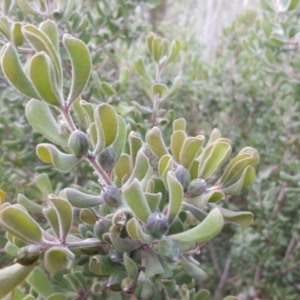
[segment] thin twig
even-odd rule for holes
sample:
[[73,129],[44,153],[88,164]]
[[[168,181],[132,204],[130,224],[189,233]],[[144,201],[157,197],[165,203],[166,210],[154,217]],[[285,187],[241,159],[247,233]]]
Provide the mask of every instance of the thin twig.
[[296,233],[294,233],[290,241],[285,254],[283,261],[285,261],[289,260],[289,259],[295,248],[298,242],[298,238]]
[[212,242],[213,241],[209,241],[207,244],[210,254],[213,264],[220,278],[222,277],[222,271],[219,265],[216,254],[215,248]]
[[[226,261],[223,273],[220,280],[216,291],[214,296],[214,300],[219,300],[221,296],[221,293],[226,282],[228,277],[231,265],[231,259],[229,256]],[[233,249],[233,247],[231,250],[232,253]]]
[[277,202],[274,208],[274,213],[277,215],[280,211],[283,205],[285,198],[286,192],[285,194],[285,189],[287,184],[285,183],[284,182],[283,186],[280,187],[280,191],[277,199]]
[[300,265],[300,261],[297,262],[289,267],[286,268],[281,270],[280,272],[281,274],[285,274],[296,268],[298,268]]

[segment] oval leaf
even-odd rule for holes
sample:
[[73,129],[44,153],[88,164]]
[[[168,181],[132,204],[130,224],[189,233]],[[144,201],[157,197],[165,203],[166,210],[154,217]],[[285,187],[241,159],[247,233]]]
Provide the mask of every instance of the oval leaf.
[[16,51],[14,47],[10,44],[3,46],[1,53],[1,62],[2,70],[7,79],[11,85],[21,93],[26,96],[31,98],[40,99],[31,82],[23,70]]
[[37,155],[40,159],[46,163],[50,164],[51,163],[57,169],[63,172],[66,172],[72,169],[80,160],[81,159],[72,154],[66,154],[59,151],[54,145],[50,144],[43,143],[38,145],[36,151]]
[[60,135],[60,130],[59,126],[54,117],[48,105],[44,102],[32,99],[27,103],[25,111],[27,119],[30,124],[34,129],[40,133],[50,141],[54,143],[65,147],[68,143],[68,138],[61,134]]
[[30,77],[33,84],[41,99],[50,104],[58,107],[62,106],[63,101],[59,91],[56,85],[55,72],[50,59],[44,52],[40,52],[32,57],[30,61],[29,72]]
[[81,94],[87,83],[89,79],[91,73],[91,69],[92,63],[90,53],[87,47],[81,40],[74,38],[68,34],[63,35],[63,44],[67,51],[71,61],[72,71],[72,77],[71,86],[68,98],[68,102],[71,103]]
[[219,233],[222,229],[224,224],[224,220],[220,210],[219,208],[214,208],[201,223],[191,229],[187,230],[183,232],[168,236],[171,239],[180,241],[193,242],[205,242],[211,239]]
[[0,223],[3,228],[15,236],[27,242],[34,244],[41,242],[42,236],[42,230],[37,222],[30,216],[22,210],[14,206],[9,206],[4,208],[4,209],[0,211]]

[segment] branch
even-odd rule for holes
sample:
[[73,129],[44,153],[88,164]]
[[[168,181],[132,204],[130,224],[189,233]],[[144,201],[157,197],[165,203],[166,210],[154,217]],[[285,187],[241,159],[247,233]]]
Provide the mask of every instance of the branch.
[[[214,300],[219,300],[221,296],[221,293],[226,282],[228,277],[231,265],[231,259],[229,256],[226,261],[223,273],[220,280],[216,291],[214,296]],[[233,249],[234,248],[232,248],[231,253]]]
[[287,261],[290,257],[296,246],[298,242],[297,234],[295,233],[294,233],[290,241],[285,254],[283,261]]
[[207,244],[213,264],[220,278],[222,277],[222,271],[219,265],[217,258],[215,249],[213,244],[212,241],[209,241]]

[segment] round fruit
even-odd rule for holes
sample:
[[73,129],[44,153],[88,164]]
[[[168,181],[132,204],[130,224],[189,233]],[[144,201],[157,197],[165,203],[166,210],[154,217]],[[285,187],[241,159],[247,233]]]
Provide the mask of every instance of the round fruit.
[[89,140],[88,136],[84,132],[77,130],[76,130],[72,132],[68,140],[68,146],[73,154],[78,157],[81,157],[88,153],[89,145]]
[[187,193],[188,193],[190,197],[195,197],[200,195],[206,192],[207,186],[206,181],[202,179],[193,179],[189,184],[187,188]]
[[178,166],[175,172],[175,175],[178,180],[181,184],[184,190],[186,189],[191,179],[190,173],[189,170],[180,165],[181,166]]
[[153,237],[158,238],[159,238],[166,234],[169,228],[169,223],[167,218],[163,213],[159,212],[155,212],[150,215],[149,216],[147,220],[146,227],[146,228]]
[[102,193],[103,200],[107,203],[106,204],[112,207],[117,207],[121,205],[123,203],[121,191],[117,188],[113,186],[105,186]]

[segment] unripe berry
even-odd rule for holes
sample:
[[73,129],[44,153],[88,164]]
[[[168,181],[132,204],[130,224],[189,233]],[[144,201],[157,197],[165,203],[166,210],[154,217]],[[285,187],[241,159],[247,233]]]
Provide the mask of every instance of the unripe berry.
[[96,237],[101,240],[102,240],[102,238],[103,234],[109,232],[110,228],[112,224],[113,223],[109,220],[105,219],[101,219],[97,221],[96,222],[94,225],[94,229],[93,229],[95,237]]
[[202,179],[193,179],[189,184],[187,188],[187,193],[188,193],[190,197],[195,197],[200,195],[206,192],[207,186],[206,181]]
[[191,178],[189,170],[185,168],[181,165],[179,166],[178,166],[175,172],[175,175],[178,180],[181,184],[184,190],[186,190],[187,187],[190,182]]
[[108,147],[103,150],[103,151],[100,152],[99,157],[99,163],[104,170],[107,171],[111,171],[114,167],[116,163],[116,154],[114,150],[110,147]]
[[112,207],[116,207],[120,206],[123,202],[122,197],[120,190],[113,186],[105,186],[102,193],[103,200],[107,203],[106,204]]
[[81,157],[88,153],[89,145],[89,139],[87,135],[83,132],[78,130],[76,130],[71,133],[71,134],[68,141],[68,146],[73,154],[78,157]]
[[150,215],[149,216],[147,220],[146,227],[146,228],[153,237],[158,238],[159,238],[166,234],[169,228],[169,223],[167,218],[163,213],[159,212],[155,212]]

